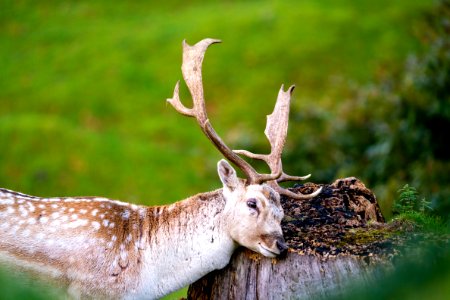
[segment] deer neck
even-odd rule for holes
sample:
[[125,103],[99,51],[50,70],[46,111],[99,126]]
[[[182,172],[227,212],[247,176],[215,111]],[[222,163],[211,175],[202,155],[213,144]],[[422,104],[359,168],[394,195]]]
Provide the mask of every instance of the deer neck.
[[149,228],[146,239],[147,251],[145,250],[143,270],[141,277],[141,285],[139,293],[143,295],[147,294],[161,296],[178,289],[214,270],[223,268],[227,265],[233,252],[237,246],[227,232],[227,221],[228,215],[225,209],[225,201],[221,190],[211,192],[197,195],[171,205],[165,206],[148,208]]

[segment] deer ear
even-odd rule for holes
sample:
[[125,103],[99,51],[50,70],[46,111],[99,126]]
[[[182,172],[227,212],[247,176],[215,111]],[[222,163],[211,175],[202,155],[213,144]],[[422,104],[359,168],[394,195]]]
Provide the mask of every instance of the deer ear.
[[218,173],[222,183],[223,183],[224,188],[228,188],[230,191],[234,191],[238,187],[240,183],[235,170],[234,169],[226,160],[223,159],[218,162]]

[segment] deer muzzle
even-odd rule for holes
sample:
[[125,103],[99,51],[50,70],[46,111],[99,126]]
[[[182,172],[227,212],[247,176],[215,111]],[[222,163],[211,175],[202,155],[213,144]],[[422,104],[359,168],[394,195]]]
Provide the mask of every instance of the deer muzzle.
[[279,233],[275,233],[273,234],[266,234],[261,236],[261,239],[262,243],[260,243],[260,247],[262,247],[264,251],[260,252],[264,255],[270,257],[281,256],[285,256],[288,249],[288,247],[282,235],[278,234]]

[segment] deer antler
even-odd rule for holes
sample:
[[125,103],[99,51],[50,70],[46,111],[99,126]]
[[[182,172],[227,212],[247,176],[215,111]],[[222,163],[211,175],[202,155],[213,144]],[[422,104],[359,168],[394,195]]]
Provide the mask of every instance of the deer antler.
[[[244,150],[234,151],[229,148],[218,135],[212,126],[208,118],[205,106],[202,78],[202,65],[205,53],[208,47],[212,44],[221,42],[220,40],[212,39],[205,39],[192,46],[183,41],[183,53],[182,74],[193,100],[193,108],[187,108],[181,102],[179,96],[179,81],[175,87],[173,97],[167,100],[177,111],[183,115],[196,118],[197,121],[205,135],[212,141],[215,146],[223,155],[240,169],[245,175],[249,184],[259,184],[265,182],[270,182],[280,193],[301,199],[311,198],[320,193],[320,189],[309,195],[298,195],[282,188],[276,183],[281,181],[306,179],[308,177],[295,177],[284,174],[282,170],[281,159],[281,155],[284,145],[287,132],[290,100],[290,95],[294,87],[290,87],[287,93],[283,91],[283,86],[280,91],[274,111],[268,118],[267,124],[265,132],[271,144],[272,152],[268,155],[254,154]],[[271,174],[260,174],[248,163],[237,154],[243,154],[249,157],[264,160],[269,166],[271,170]]]
[[281,174],[276,180],[269,183],[281,194],[297,199],[308,199],[316,196],[321,192],[321,188],[310,194],[306,195],[300,193],[298,194],[292,192],[279,186],[279,182],[304,180],[310,177],[310,174],[303,176],[290,176],[283,172],[281,156],[284,147],[287,134],[291,96],[295,86],[293,85],[286,91],[284,91],[284,85],[282,85],[279,92],[273,113],[267,116],[267,120],[266,127],[264,132],[271,145],[271,150],[270,154],[257,154],[244,150],[234,150],[234,152],[251,158],[265,161],[273,174]]
[[215,131],[208,118],[205,106],[202,78],[202,64],[205,52],[210,45],[216,43],[220,43],[220,40],[210,39],[205,39],[192,46],[183,41],[183,56],[182,71],[183,77],[187,85],[193,99],[193,108],[189,109],[182,104],[179,97],[179,82],[176,84],[173,97],[167,100],[177,111],[183,115],[196,118],[197,121],[205,135],[209,138],[220,152],[235,165],[242,170],[250,184],[255,184],[277,179],[280,174],[260,174],[256,172],[254,168],[230,149],[222,140]]

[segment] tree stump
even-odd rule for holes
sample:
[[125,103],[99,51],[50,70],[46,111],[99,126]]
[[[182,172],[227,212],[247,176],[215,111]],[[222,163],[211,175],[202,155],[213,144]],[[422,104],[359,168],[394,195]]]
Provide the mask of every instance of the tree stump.
[[[288,299],[327,298],[334,295],[339,295],[353,280],[359,280],[360,284],[369,284],[376,277],[392,268],[391,259],[396,254],[395,239],[397,227],[385,224],[374,194],[359,180],[353,177],[337,180],[330,185],[323,185],[323,192],[313,199],[301,201],[283,197],[281,201],[285,212],[285,217],[282,223],[284,234],[289,250],[285,258],[270,259],[245,249],[238,249],[226,268],[211,273],[189,286],[188,299]],[[309,183],[295,187],[291,190],[295,192],[309,193],[316,189],[319,185]]]

